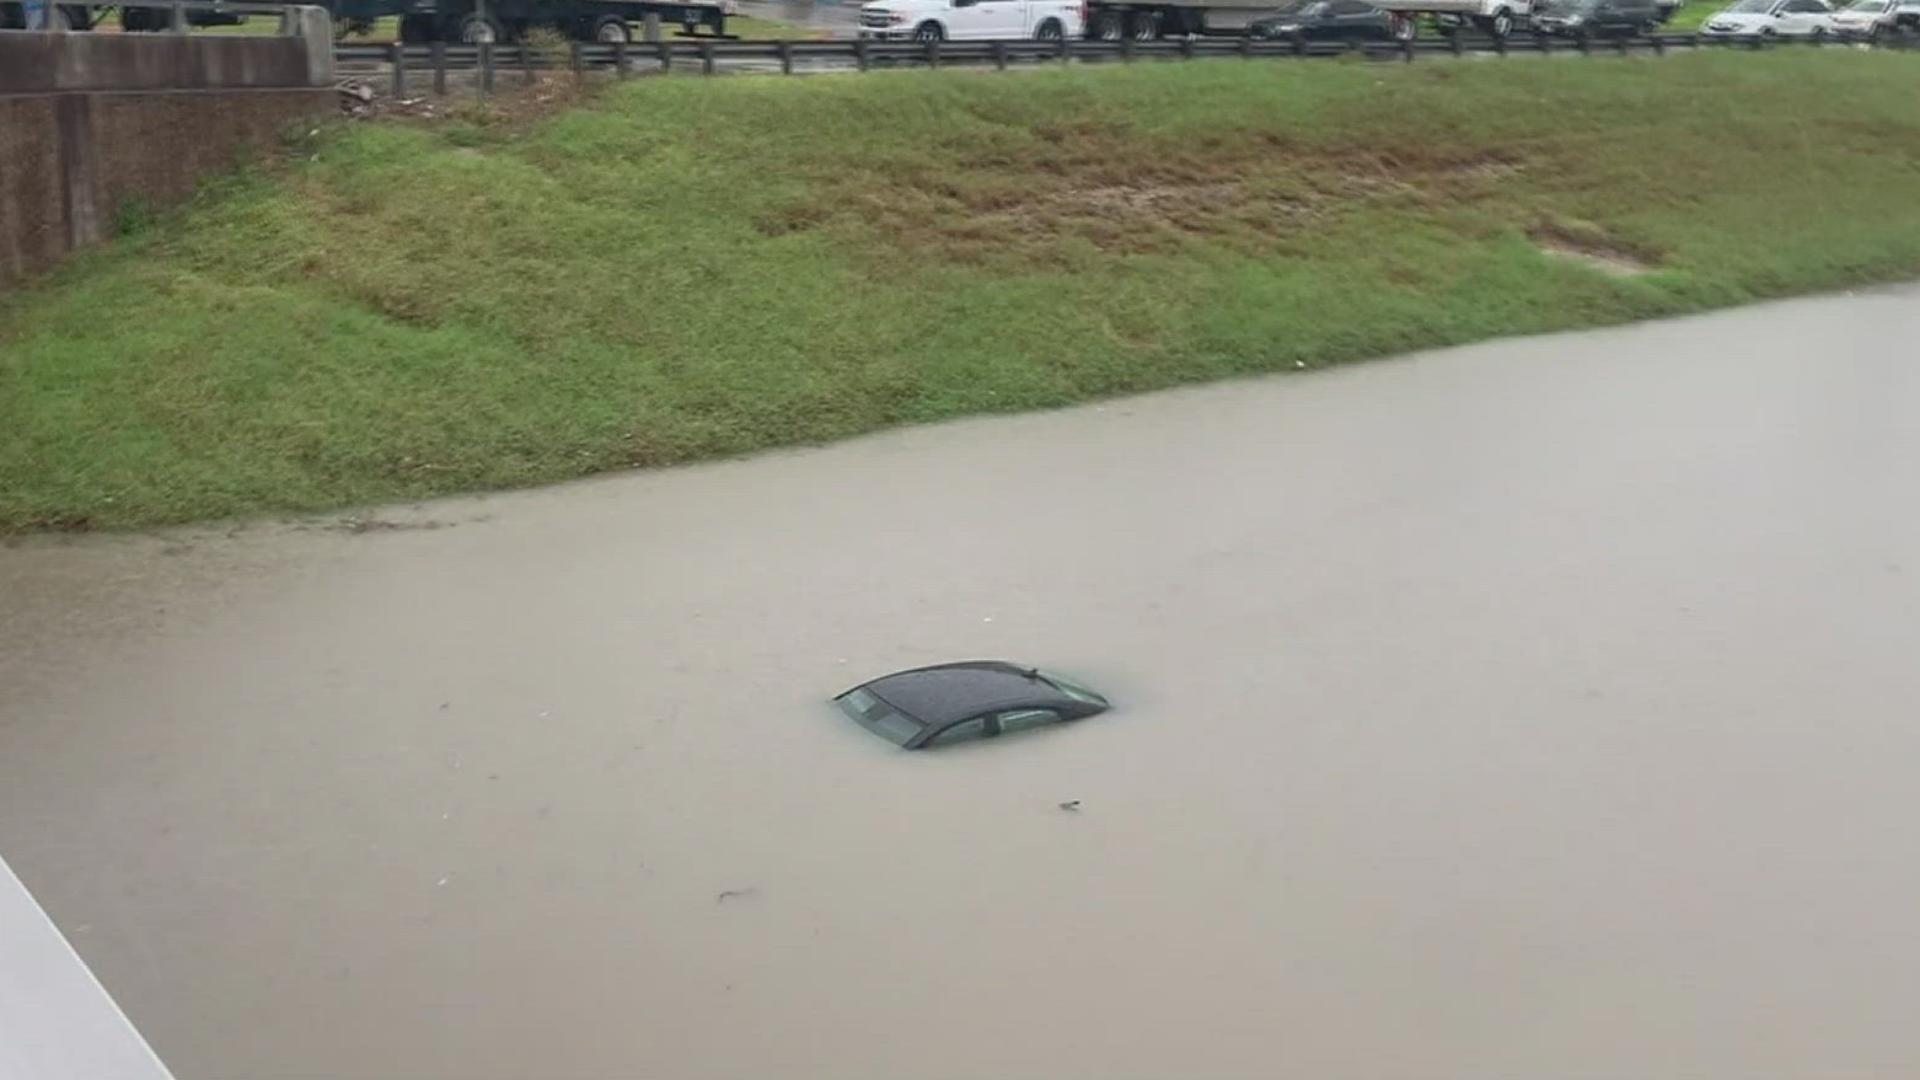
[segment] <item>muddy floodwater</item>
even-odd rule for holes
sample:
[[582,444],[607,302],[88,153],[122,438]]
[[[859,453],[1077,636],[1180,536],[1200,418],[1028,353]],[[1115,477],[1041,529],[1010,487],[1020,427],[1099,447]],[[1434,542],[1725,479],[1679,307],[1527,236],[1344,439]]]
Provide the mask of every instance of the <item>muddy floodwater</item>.
[[[782,1078],[1799,1079],[1920,1076],[1920,289],[1905,288],[1161,394],[1050,414],[961,422],[735,462],[374,512],[359,521],[13,542],[0,555],[0,849],[180,1078]],[[914,755],[893,749],[825,704],[847,684],[903,666],[975,656],[1023,659],[1079,676],[1116,700],[1114,712],[1060,729]]]

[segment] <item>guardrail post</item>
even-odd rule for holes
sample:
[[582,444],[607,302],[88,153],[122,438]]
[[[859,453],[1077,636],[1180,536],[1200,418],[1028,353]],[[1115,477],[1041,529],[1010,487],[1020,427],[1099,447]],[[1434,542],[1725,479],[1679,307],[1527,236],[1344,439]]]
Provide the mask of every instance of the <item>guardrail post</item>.
[[445,44],[439,41],[434,41],[431,46],[431,61],[433,69],[433,93],[437,96],[444,96],[446,92],[447,67],[446,63]]
[[1656,56],[1664,56],[1665,52],[1665,42],[1663,37],[1657,34],[1649,35],[1651,47]]
[[1402,56],[1403,62],[1410,63],[1414,60],[1415,50],[1413,41],[1410,39],[1400,42],[1400,49]]
[[1291,43],[1293,56],[1297,58],[1305,58],[1308,51],[1307,42],[1304,36],[1295,36]]
[[671,70],[672,54],[671,45],[663,40],[656,40],[654,44],[662,74],[669,74]]
[[776,49],[781,68],[783,74],[791,75],[793,70],[791,43],[783,40],[777,44]]
[[1239,39],[1238,46],[1240,56],[1244,59],[1251,59],[1252,55],[1252,39],[1247,36],[1243,36]]
[[1005,42],[997,40],[991,43],[991,52],[996,69],[1002,71],[1006,70],[1007,64],[1007,55]]
[[1189,35],[1182,38],[1180,42],[1179,49],[1182,59],[1186,60],[1190,60],[1194,58],[1194,41],[1193,36]]
[[1494,50],[1497,55],[1504,58],[1507,54],[1507,43],[1505,38],[1496,34],[1493,38]]
[[1461,57],[1464,53],[1464,44],[1462,40],[1462,36],[1457,32],[1446,37],[1451,51],[1455,57]]
[[1120,55],[1123,63],[1131,63],[1133,59],[1134,40],[1130,34],[1123,33],[1120,39]]
[[532,65],[532,49],[523,42],[518,45],[519,60],[524,82],[529,86],[534,84],[536,80],[534,69]]
[[405,98],[407,91],[405,69],[404,45],[397,41],[389,45],[389,58],[393,68],[392,75],[392,94],[397,99]]
[[699,49],[702,65],[702,75],[711,77],[715,72],[714,46],[708,42],[702,42]]
[[1058,59],[1063,65],[1071,59],[1072,47],[1070,35],[1063,33],[1058,44]]
[[1591,56],[1591,43],[1583,33],[1575,38],[1575,45],[1578,52],[1583,56]]
[[627,52],[628,43],[624,40],[614,42],[614,61],[617,78],[623,80],[629,78],[630,74]]
[[936,38],[928,40],[925,44],[926,60],[930,67],[937,70],[939,62],[940,48],[940,41]]
[[576,83],[583,81],[584,77],[584,60],[582,46],[578,41],[569,42],[569,63],[572,74]]
[[[188,33],[188,24],[184,4],[180,3],[171,4],[169,28],[170,32],[178,34]],[[53,25],[53,19],[54,5],[49,1],[48,8],[48,25]]]
[[484,42],[478,44],[481,73],[480,90],[482,94],[489,94],[494,90],[495,67],[492,43]]
[[864,72],[869,69],[868,42],[864,39],[857,39],[854,43],[854,52],[857,71]]
[[1628,55],[1628,39],[1624,36],[1620,36],[1616,42],[1616,50],[1619,55],[1624,56]]

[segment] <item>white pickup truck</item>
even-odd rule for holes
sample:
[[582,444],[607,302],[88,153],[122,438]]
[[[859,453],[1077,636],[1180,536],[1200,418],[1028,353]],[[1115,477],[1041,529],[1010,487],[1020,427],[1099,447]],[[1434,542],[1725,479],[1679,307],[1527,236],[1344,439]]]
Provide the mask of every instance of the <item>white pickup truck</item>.
[[860,7],[858,33],[861,39],[933,41],[950,40],[1001,40],[1024,39],[1055,41],[1083,36],[1086,20],[1086,7],[1082,0],[877,0]]

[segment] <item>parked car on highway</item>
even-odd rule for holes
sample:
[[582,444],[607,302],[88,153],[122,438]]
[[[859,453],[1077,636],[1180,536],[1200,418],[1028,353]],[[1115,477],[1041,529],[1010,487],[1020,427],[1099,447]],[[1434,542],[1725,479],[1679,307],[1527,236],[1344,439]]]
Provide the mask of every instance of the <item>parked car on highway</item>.
[[1248,36],[1263,39],[1327,41],[1391,40],[1411,35],[1413,24],[1410,20],[1396,18],[1365,0],[1289,0],[1272,12],[1249,23]]
[[[1857,0],[1831,17],[1831,27],[1835,32],[1876,39],[1898,28],[1902,12],[1900,0]],[[1916,13],[1920,13],[1920,0],[1914,0],[1908,6]]]
[[1708,18],[1701,29],[1704,34],[1771,37],[1809,36],[1830,31],[1832,10],[1824,0],[1738,0],[1740,1]]
[[1544,33],[1578,38],[1632,35],[1650,33],[1663,21],[1661,9],[1655,0],[1549,0],[1548,4],[1533,18],[1535,28]]
[[1032,39],[1055,42],[1067,36],[1082,37],[1087,14],[1082,0],[881,0],[861,5],[857,35],[863,39],[932,41]]

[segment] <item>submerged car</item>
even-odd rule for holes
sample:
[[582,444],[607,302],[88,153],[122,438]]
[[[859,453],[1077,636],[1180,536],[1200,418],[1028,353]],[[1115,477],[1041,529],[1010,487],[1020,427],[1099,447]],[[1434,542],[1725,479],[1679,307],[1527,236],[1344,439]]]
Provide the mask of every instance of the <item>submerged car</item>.
[[1056,674],[1003,661],[965,661],[895,672],[848,690],[834,698],[844,711],[867,729],[909,750],[999,735],[1087,717],[1107,710],[1111,704],[1100,694]]
[[1663,19],[1663,13],[1655,0],[1551,0],[1534,18],[1534,27],[1544,33],[1580,38],[1642,34],[1652,32]]
[[1254,38],[1274,40],[1307,41],[1356,41],[1400,39],[1411,36],[1413,25],[1411,19],[1399,19],[1363,0],[1294,0],[1249,23],[1247,33]]
[[1764,37],[1781,36],[1810,36],[1828,31],[1831,23],[1831,10],[1824,0],[1738,0],[1740,1],[1708,18],[1701,29],[1707,35],[1731,35]]

